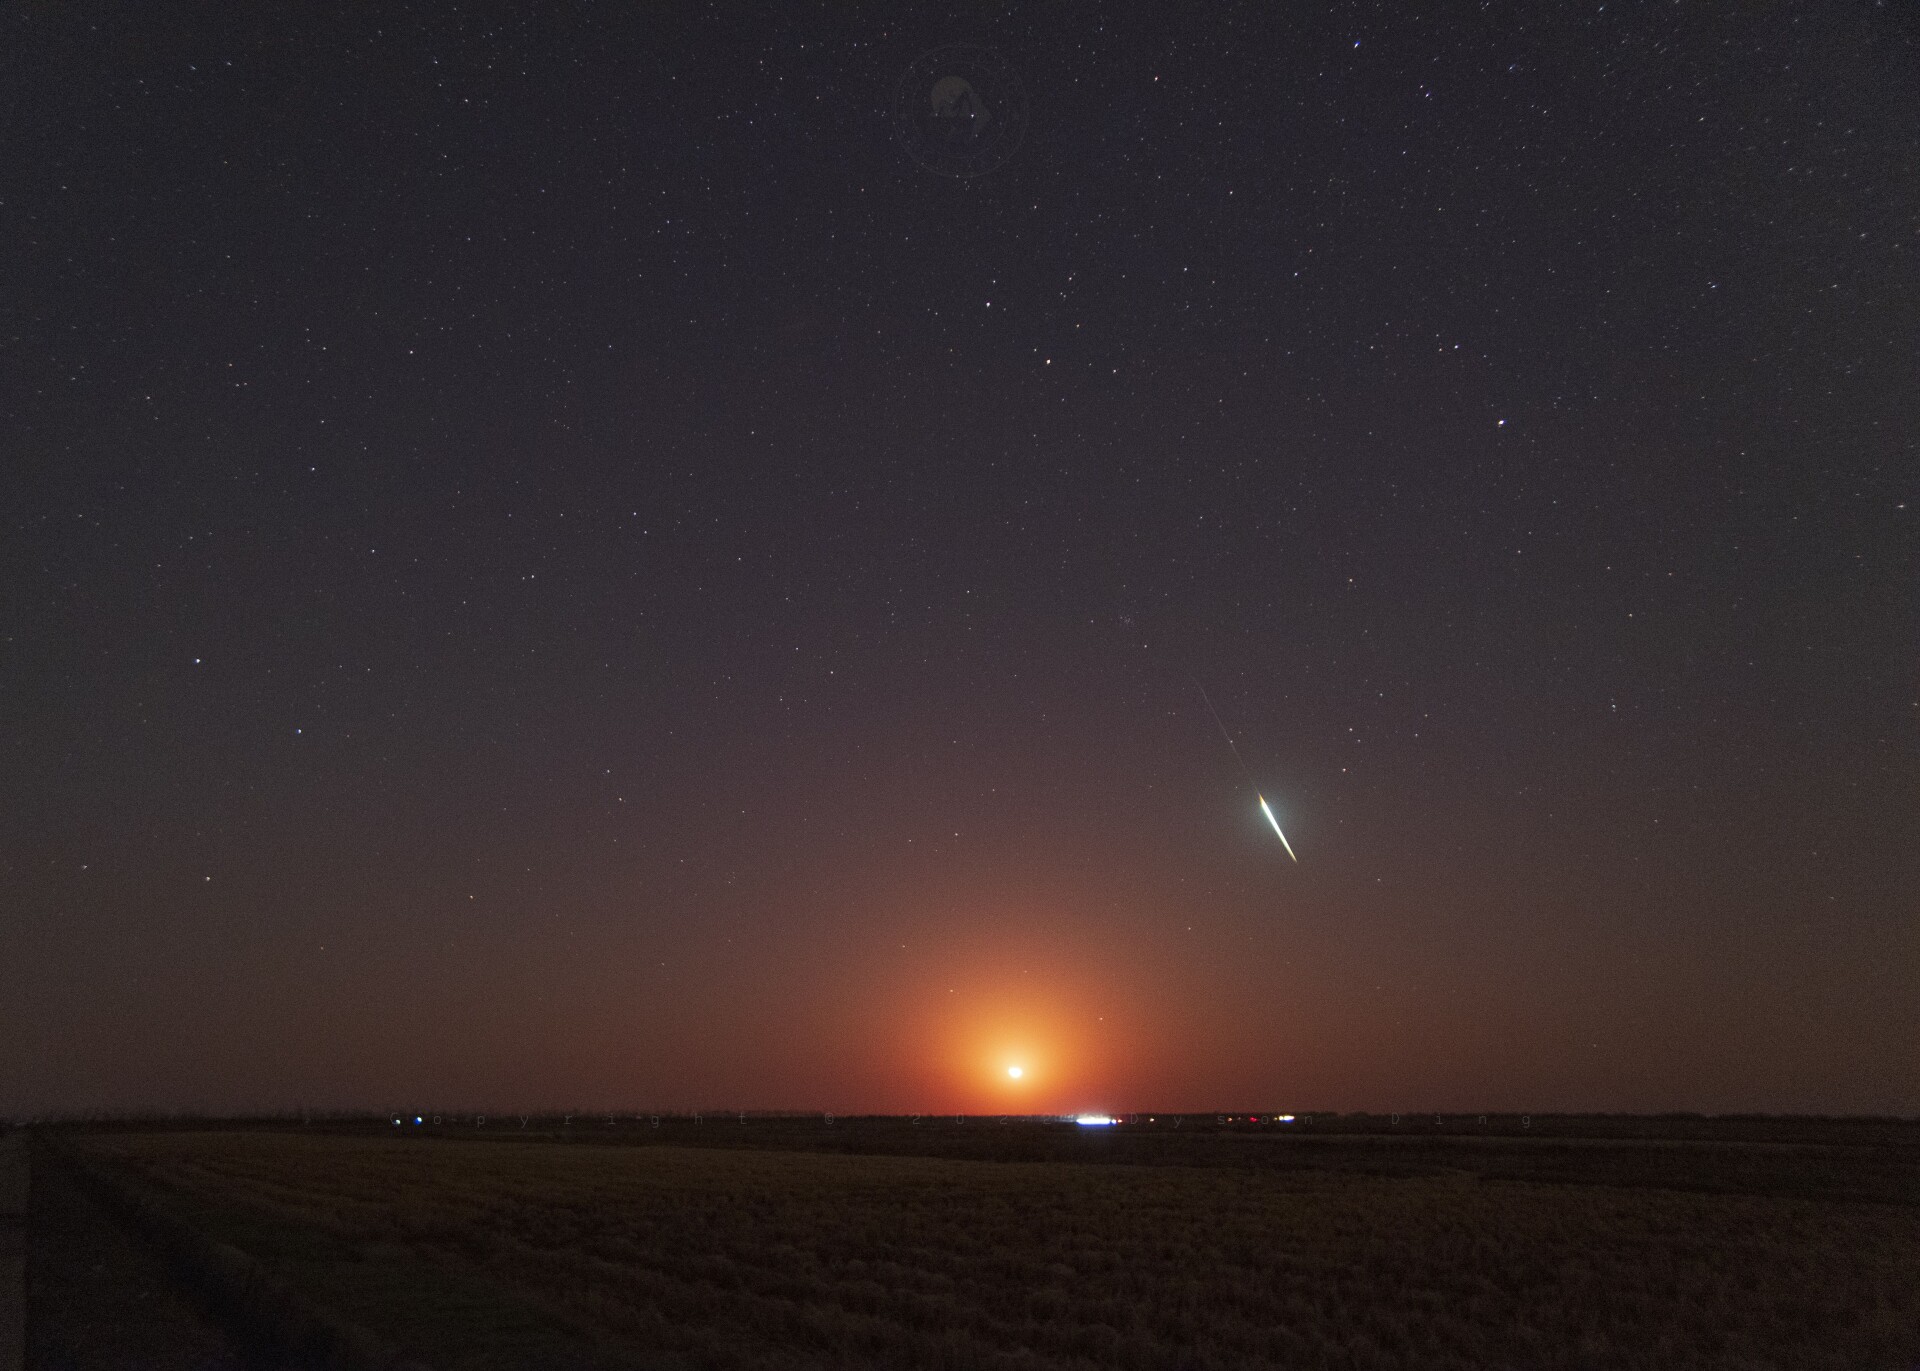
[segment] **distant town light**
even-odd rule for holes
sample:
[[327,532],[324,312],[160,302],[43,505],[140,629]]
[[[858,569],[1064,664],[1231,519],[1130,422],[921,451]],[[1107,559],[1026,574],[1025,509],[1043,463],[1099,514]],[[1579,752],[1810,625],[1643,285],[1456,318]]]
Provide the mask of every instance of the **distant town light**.
[[1075,1122],[1081,1126],[1108,1126],[1113,1124],[1117,1121],[1109,1116],[1090,1114],[1084,1114],[1076,1117]]

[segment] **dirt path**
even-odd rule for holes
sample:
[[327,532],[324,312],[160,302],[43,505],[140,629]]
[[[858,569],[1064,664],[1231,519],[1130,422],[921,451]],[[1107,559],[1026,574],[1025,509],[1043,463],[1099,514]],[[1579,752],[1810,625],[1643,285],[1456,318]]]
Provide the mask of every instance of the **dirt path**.
[[[63,1166],[37,1167],[27,1208],[31,1239],[26,1288],[29,1306],[25,1363],[35,1371],[239,1371],[252,1365],[214,1325],[148,1249],[133,1238],[76,1185]],[[13,1290],[21,1289],[16,1265]]]

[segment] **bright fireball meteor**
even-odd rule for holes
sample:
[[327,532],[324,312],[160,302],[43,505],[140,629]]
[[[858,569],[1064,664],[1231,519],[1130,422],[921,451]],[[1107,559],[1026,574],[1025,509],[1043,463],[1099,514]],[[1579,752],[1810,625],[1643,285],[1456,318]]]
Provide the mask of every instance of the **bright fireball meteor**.
[[1252,773],[1241,756],[1231,734],[1198,678],[1194,677],[1194,682],[1241,769],[1256,794],[1261,810],[1291,859],[1298,865],[1298,859],[1263,794],[1258,791]]
[[1260,806],[1266,818],[1287,851],[1289,856],[1297,863],[1298,859],[1267,802],[1263,796],[1258,796]]

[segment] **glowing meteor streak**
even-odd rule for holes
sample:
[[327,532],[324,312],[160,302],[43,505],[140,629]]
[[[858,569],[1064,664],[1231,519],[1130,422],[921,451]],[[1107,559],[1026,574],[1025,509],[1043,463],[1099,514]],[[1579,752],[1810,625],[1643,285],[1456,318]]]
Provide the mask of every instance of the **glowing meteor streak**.
[[1298,859],[1267,802],[1263,796],[1258,796],[1262,811],[1291,858],[1297,863]]
[[1250,769],[1241,756],[1231,734],[1200,680],[1196,676],[1192,678],[1249,784],[1255,791],[1261,810],[1291,859],[1298,865],[1298,859],[1265,798],[1259,791]]

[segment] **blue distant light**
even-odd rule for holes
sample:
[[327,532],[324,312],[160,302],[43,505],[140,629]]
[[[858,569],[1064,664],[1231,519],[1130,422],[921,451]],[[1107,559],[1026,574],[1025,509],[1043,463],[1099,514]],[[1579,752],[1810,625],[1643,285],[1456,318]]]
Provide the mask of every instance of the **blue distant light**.
[[1117,1122],[1114,1118],[1102,1115],[1086,1114],[1075,1117],[1074,1121],[1079,1125],[1085,1127],[1097,1127],[1110,1126]]

